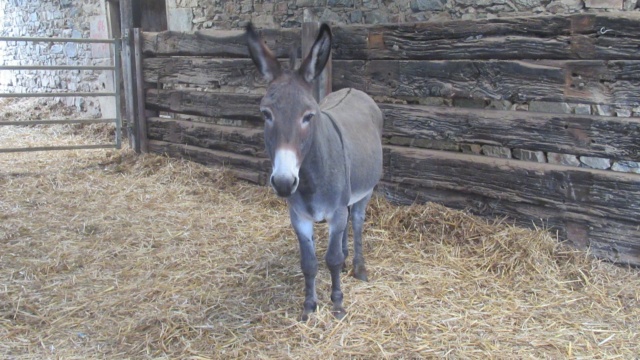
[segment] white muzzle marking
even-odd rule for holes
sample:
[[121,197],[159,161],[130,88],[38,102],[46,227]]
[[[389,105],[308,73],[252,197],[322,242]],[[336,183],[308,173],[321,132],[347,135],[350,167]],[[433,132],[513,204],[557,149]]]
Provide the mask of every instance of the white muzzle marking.
[[297,156],[295,152],[289,149],[281,149],[276,150],[271,179],[271,184],[278,194],[279,196],[288,197],[296,191],[299,181],[298,177],[299,169],[299,164]]

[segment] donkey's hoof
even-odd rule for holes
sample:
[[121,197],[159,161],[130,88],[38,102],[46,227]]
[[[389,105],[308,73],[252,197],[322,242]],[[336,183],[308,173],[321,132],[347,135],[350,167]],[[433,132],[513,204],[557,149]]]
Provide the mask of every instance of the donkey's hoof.
[[317,302],[313,300],[305,300],[304,304],[303,305],[303,311],[300,317],[301,322],[302,321],[306,321],[309,319],[309,315],[317,310]]
[[355,265],[354,268],[353,274],[354,278],[364,281],[368,281],[368,276],[366,268],[362,265]]
[[303,311],[299,318],[299,321],[305,322],[309,320],[309,318],[310,312],[306,311]]
[[342,320],[346,315],[347,314],[343,307],[337,307],[333,306],[335,307],[332,310],[332,315],[338,320]]

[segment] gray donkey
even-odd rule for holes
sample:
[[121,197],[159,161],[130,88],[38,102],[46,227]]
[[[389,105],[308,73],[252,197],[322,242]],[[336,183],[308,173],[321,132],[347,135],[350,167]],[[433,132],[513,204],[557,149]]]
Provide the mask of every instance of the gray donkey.
[[249,23],[246,30],[249,51],[254,63],[269,84],[260,106],[265,122],[265,144],[273,166],[270,181],[278,196],[286,198],[291,221],[299,242],[301,266],[305,279],[305,298],[301,318],[304,322],[317,307],[315,280],[318,268],[313,235],[313,223],[325,220],[329,223],[330,238],[325,259],[331,274],[332,286],[331,294],[333,316],[341,320],[345,315],[340,279],[348,252],[347,236],[349,215],[351,215],[354,237],[353,276],[359,279],[367,281],[362,245],[362,234],[366,206],[382,173],[382,156],[381,135],[383,123],[382,113],[372,98],[357,89],[344,89],[330,94],[318,104],[313,96],[311,83],[322,71],[330,56],[332,35],[328,25],[322,24],[314,44],[298,70],[283,68]]

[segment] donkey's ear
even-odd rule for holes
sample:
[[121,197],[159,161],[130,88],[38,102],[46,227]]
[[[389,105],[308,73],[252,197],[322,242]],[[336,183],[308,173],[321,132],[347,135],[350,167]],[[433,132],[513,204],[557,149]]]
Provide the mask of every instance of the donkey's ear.
[[301,76],[309,83],[319,76],[324,68],[329,58],[331,51],[331,44],[332,36],[330,28],[327,24],[323,23],[320,28],[319,33],[309,53],[302,63],[301,67],[298,71]]
[[246,28],[246,34],[249,52],[250,55],[254,63],[267,82],[270,82],[281,74],[281,67],[275,56],[263,42],[256,32],[252,24],[250,22]]

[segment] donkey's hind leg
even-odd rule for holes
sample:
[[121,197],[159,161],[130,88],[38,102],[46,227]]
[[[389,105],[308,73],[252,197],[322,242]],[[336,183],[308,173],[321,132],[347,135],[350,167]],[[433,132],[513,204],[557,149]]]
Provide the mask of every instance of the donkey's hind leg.
[[344,273],[347,271],[346,260],[349,254],[348,243],[348,234],[349,220],[351,212],[351,206],[348,207],[349,216],[347,220],[347,224],[346,224],[342,239],[342,251],[345,259],[343,264],[342,271]]
[[368,279],[363,252],[362,243],[362,235],[365,217],[365,213],[366,207],[371,198],[373,191],[373,189],[369,194],[359,201],[353,204],[351,208],[351,220],[353,229],[354,245],[353,272],[354,277],[360,280],[367,281]]

